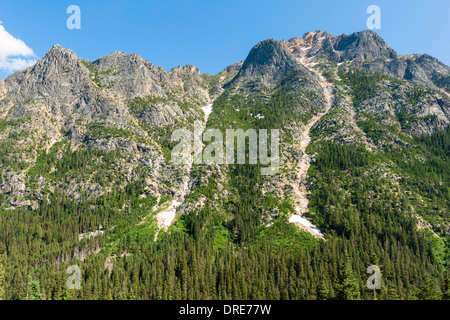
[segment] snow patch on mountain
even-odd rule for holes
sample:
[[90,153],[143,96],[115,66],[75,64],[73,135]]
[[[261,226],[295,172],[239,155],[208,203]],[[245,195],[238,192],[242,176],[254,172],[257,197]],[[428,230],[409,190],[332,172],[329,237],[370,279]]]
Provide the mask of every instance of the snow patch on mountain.
[[301,215],[294,214],[289,218],[289,222],[291,223],[298,224],[303,228],[305,228],[311,233],[320,237],[320,238],[324,238],[324,236],[320,230],[319,228],[314,225],[308,220],[300,216]]

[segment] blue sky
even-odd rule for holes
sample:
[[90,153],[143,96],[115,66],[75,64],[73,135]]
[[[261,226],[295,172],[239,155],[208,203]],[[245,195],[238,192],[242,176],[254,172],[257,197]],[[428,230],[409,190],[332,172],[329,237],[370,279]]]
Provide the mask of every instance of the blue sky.
[[[401,54],[429,53],[450,66],[450,27],[448,16],[450,12],[450,0],[421,1],[415,0],[398,0],[394,1],[374,0],[305,1],[297,0],[150,0],[81,0],[23,1],[19,0],[0,2],[0,20],[5,31],[14,38],[22,40],[26,47],[34,52],[34,56],[29,54],[25,58],[31,60],[41,58],[53,44],[58,44],[71,49],[80,57],[92,60],[118,50],[128,53],[137,53],[147,60],[168,70],[179,65],[194,64],[203,72],[214,74],[231,64],[245,59],[252,46],[265,38],[288,39],[315,30],[325,30],[332,34],[350,33],[366,29],[367,7],[373,3],[381,8],[381,29],[377,31],[392,48]],[[69,30],[66,26],[66,21],[69,16],[66,12],[67,7],[74,4],[81,8],[81,30]],[[0,42],[0,61],[2,51],[15,56],[16,54]],[[5,78],[10,72],[3,67],[0,71],[0,77]]]

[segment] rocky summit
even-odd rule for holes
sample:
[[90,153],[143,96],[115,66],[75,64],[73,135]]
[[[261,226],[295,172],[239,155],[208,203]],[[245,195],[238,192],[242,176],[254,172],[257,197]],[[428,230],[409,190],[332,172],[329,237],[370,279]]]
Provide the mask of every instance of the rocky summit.
[[[354,274],[351,267],[383,264],[385,279],[380,295],[385,298],[421,298],[420,284],[426,283],[425,274],[444,282],[443,267],[450,251],[449,180],[450,67],[426,54],[399,55],[375,31],[365,31],[335,36],[321,30],[288,40],[265,39],[253,47],[244,61],[235,63],[216,75],[202,73],[193,65],[179,66],[167,71],[137,55],[117,51],[91,62],[78,57],[74,52],[55,44],[33,67],[15,73],[0,82],[0,253],[7,257],[10,270],[24,262],[39,273],[48,298],[67,294],[55,280],[58,265],[77,259],[87,262],[84,271],[97,272],[98,278],[86,278],[86,287],[72,298],[106,297],[115,298],[134,297],[155,299],[204,298],[220,299],[341,298],[349,293],[340,284],[355,280],[353,290],[367,299],[372,292],[360,288],[365,269]],[[177,143],[171,135],[181,128],[192,140],[196,121],[200,121],[202,131],[235,129],[280,130],[279,170],[272,175],[260,175],[262,164],[220,164],[204,162],[174,163],[170,157]],[[7,298],[21,298],[26,276],[18,273],[7,292]],[[202,148],[222,142],[203,139]],[[344,261],[342,272],[331,262]],[[203,280],[192,275],[202,271]]]

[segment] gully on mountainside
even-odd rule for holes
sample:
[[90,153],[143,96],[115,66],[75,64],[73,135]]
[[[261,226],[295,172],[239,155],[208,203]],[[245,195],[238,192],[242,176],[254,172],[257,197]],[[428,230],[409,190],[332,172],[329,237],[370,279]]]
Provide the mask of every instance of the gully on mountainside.
[[314,116],[306,125],[301,135],[302,139],[300,143],[300,149],[302,152],[302,157],[299,162],[297,172],[298,184],[292,185],[293,189],[293,195],[296,213],[290,217],[289,222],[296,224],[302,229],[321,239],[325,239],[321,231],[308,220],[302,216],[308,211],[308,193],[306,183],[307,172],[310,166],[311,161],[311,157],[306,153],[306,149],[311,141],[310,132],[311,128],[331,109],[333,102],[333,87],[331,82],[327,81],[323,75],[314,68],[315,63],[308,62],[308,60],[304,54],[298,59],[306,68],[318,76],[320,80],[319,82],[323,90],[326,101],[326,110]]

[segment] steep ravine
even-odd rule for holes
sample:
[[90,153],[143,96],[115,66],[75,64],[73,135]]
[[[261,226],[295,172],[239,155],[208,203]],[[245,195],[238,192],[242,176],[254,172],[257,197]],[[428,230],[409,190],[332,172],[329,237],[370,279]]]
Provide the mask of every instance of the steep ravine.
[[[183,200],[185,199],[186,195],[189,191],[190,175],[193,163],[191,162],[185,166],[187,166],[187,174],[185,178],[181,192],[178,196],[177,199],[173,199],[171,203],[168,208],[158,213],[156,216],[158,228],[158,231],[155,236],[155,241],[156,241],[160,230],[164,229],[166,232],[175,219],[176,215],[176,208],[183,204]],[[202,127],[201,134],[205,131],[207,122],[212,110],[213,102],[201,108],[205,115]]]
[[297,177],[298,183],[293,184],[293,198],[295,205],[296,214],[294,214],[290,217],[289,222],[296,224],[302,229],[321,239],[325,239],[321,231],[303,216],[308,210],[309,199],[308,201],[308,193],[306,182],[307,172],[310,166],[311,160],[311,156],[306,153],[306,149],[311,141],[310,132],[311,128],[325,115],[326,115],[331,108],[334,100],[333,87],[332,83],[326,80],[324,76],[314,68],[315,63],[308,62],[312,59],[307,59],[305,55],[304,55],[298,59],[303,65],[318,76],[320,81],[319,82],[322,88],[326,102],[326,106],[325,111],[317,114],[306,124],[301,135],[302,137],[299,147],[302,153],[302,157],[298,164],[297,173]]

